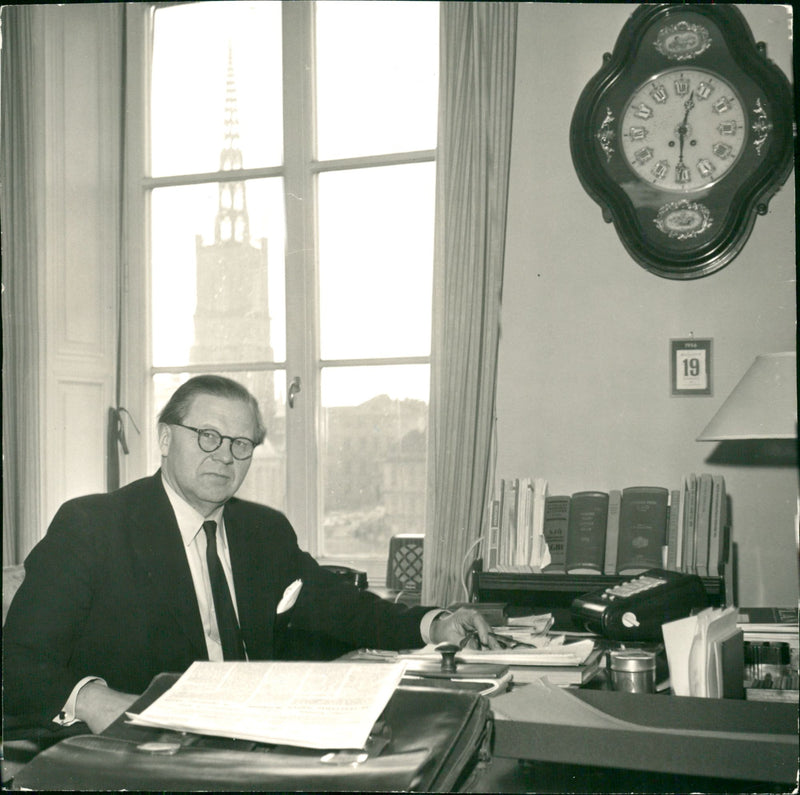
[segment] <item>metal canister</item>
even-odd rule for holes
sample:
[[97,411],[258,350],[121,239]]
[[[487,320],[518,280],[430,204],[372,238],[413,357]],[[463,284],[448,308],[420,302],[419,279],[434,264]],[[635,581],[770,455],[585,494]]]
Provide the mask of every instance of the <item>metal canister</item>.
[[625,650],[611,651],[609,655],[609,668],[613,690],[634,693],[655,693],[655,683],[656,659],[655,652],[633,649]]

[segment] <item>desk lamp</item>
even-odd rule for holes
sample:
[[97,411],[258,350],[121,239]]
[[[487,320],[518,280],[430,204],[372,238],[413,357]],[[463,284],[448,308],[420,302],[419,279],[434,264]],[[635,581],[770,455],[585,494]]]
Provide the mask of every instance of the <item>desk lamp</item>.
[[797,436],[796,352],[779,352],[759,355],[714,416],[697,438],[697,441],[714,441],[760,439],[793,439]]
[[[788,440],[797,438],[796,352],[780,352],[759,355],[708,424],[698,436],[696,441],[761,440]],[[799,496],[794,518],[795,538],[797,538],[800,518],[800,498]]]

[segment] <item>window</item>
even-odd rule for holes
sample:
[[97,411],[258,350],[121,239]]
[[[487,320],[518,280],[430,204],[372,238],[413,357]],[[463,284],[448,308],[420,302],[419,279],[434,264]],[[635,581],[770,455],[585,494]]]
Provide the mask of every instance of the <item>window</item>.
[[129,227],[144,229],[140,260],[149,263],[139,288],[148,309],[141,339],[152,341],[140,349],[132,339],[129,354],[149,375],[141,397],[150,472],[158,464],[154,417],[176,386],[195,372],[221,372],[245,383],[260,400],[268,429],[267,442],[258,449],[240,495],[285,510],[305,547],[320,559],[347,562],[368,570],[370,581],[382,581],[391,534],[424,531],[431,316],[438,65],[438,3],[343,1],[334,3],[209,2],[155,6],[130,23],[131,41],[153,42],[129,59],[130,72],[138,67],[140,99],[148,123],[129,126],[129,173],[142,173],[138,192],[132,189]]

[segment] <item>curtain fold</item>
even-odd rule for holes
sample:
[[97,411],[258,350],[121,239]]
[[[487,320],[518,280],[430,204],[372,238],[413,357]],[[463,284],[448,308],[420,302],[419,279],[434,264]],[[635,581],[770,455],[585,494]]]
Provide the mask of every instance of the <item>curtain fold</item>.
[[484,533],[485,509],[490,491],[496,384],[514,88],[517,3],[442,2],[441,7],[441,50],[439,132],[437,158],[436,225],[430,415],[428,451],[428,494],[422,601],[428,604],[447,604],[465,599],[462,584],[463,569]]
[[[42,129],[40,77],[37,73],[34,28],[37,10],[31,5],[8,5],[2,8],[2,82],[0,136],[0,214],[2,225],[2,320],[3,344],[2,390],[3,416],[3,559],[5,565],[21,562],[38,539],[41,520],[38,496],[41,492],[39,461],[40,411],[40,368],[38,256],[38,226],[41,216],[37,176],[41,159],[36,137]],[[36,495],[26,500],[23,495]]]

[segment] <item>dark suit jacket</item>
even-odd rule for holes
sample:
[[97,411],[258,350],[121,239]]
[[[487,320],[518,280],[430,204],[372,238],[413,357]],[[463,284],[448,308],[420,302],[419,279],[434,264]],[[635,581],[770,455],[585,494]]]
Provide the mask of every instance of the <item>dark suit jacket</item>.
[[[26,576],[11,605],[3,632],[4,711],[48,722],[60,711],[75,684],[87,674],[103,677],[111,688],[139,695],[158,672],[182,672],[194,661],[208,658],[197,601],[179,529],[159,473],[110,493],[81,497],[64,503],[54,518],[47,533],[26,559]],[[352,648],[411,648],[422,645],[419,625],[426,608],[404,608],[353,587],[319,566],[312,557],[299,549],[294,531],[284,514],[264,506],[233,498],[225,506],[224,515],[242,634],[251,661],[278,657],[289,620],[302,634],[325,632]],[[296,604],[287,614],[276,615],[276,607],[286,587],[299,577],[304,583]]]

